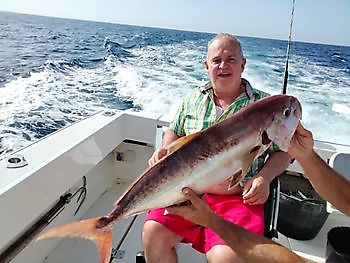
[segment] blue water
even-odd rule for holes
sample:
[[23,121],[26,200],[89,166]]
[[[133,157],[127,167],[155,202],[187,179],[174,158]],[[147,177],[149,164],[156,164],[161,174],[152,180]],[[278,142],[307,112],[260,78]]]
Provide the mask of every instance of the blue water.
[[[11,149],[17,150],[68,124],[75,122],[105,107],[122,110],[130,108],[163,114],[170,119],[182,97],[190,89],[207,81],[208,77],[202,63],[206,55],[207,43],[215,34],[163,29],[35,16],[0,12],[0,154]],[[289,68],[288,93],[299,97],[303,107],[303,122],[314,134],[317,139],[346,144],[350,144],[350,47],[293,42]],[[284,69],[287,41],[238,36],[242,43],[247,62],[246,70],[243,75],[256,87],[272,94],[280,93]]]

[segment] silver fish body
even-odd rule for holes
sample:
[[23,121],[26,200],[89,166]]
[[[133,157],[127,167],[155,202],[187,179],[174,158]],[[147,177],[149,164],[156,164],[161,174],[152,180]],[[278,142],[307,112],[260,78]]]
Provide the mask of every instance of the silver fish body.
[[204,193],[213,186],[241,171],[241,174],[233,184],[237,184],[242,179],[253,160],[259,156],[270,146],[273,141],[286,151],[290,140],[301,117],[301,106],[297,99],[291,96],[281,95],[272,96],[249,105],[227,119],[205,130],[199,132],[183,143],[181,147],[144,172],[116,203],[114,209],[109,216],[113,220],[120,217],[124,217],[144,212],[151,209],[169,206],[184,201],[181,191],[184,187],[190,187],[198,194]]

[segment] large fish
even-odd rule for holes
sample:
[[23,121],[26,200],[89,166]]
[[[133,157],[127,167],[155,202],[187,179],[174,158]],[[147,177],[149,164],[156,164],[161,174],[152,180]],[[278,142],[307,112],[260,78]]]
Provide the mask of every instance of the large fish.
[[136,180],[132,184],[116,202],[112,211],[107,215],[102,217],[89,219],[71,223],[51,229],[39,236],[37,240],[53,237],[63,237],[67,236],[87,238],[95,242],[99,251],[100,263],[109,263],[112,245],[112,229],[117,220],[141,213],[151,209],[170,206],[184,201],[181,191],[184,187],[189,187],[199,194],[205,193],[211,187],[229,178],[232,186],[238,183],[246,173],[252,162],[256,158],[270,146],[272,141],[279,145],[282,150],[287,151],[290,140],[301,117],[301,106],[297,99],[291,96],[281,95],[276,95],[258,101],[247,106],[223,121],[209,128],[191,135],[181,138],[170,146],[168,155],[153,166],[149,168]]

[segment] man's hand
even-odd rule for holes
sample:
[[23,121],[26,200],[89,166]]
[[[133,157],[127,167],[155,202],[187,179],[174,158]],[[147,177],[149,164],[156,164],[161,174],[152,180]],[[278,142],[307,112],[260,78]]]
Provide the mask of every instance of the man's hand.
[[304,128],[300,122],[299,123],[293,136],[289,147],[288,153],[294,158],[299,161],[300,160],[307,159],[310,155],[312,153],[314,144],[313,137],[312,133]]
[[170,129],[168,129],[164,134],[162,143],[162,147],[159,148],[155,150],[155,151],[151,157],[148,162],[149,166],[152,166],[163,158],[167,155],[168,155],[168,150],[167,146],[168,146],[173,142],[179,138],[179,136],[174,132]]
[[158,150],[157,148],[151,157],[148,162],[149,166],[152,166],[160,160],[167,155],[168,151],[166,148],[159,148]]
[[258,174],[257,175],[249,179],[246,183],[243,190],[243,203],[246,204],[251,205],[255,205],[265,203],[268,197],[269,193],[269,187],[270,183],[267,179],[262,176]]
[[195,192],[189,188],[184,188],[182,192],[184,196],[187,200],[191,202],[191,205],[182,206],[178,206],[168,207],[167,210],[169,213],[178,215],[183,217],[188,220],[205,227],[209,227],[209,226],[212,221],[212,217],[216,215],[205,202],[197,196]]

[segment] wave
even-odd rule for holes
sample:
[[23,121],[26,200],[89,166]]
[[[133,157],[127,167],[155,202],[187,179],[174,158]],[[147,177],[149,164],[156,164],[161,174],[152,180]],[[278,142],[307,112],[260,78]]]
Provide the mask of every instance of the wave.
[[[107,37],[106,36],[103,47],[107,50],[108,54],[112,55],[116,58],[122,60],[125,58],[135,57],[134,56],[130,51],[126,50],[131,48],[129,47],[124,47],[120,44],[118,42],[114,42],[112,41]],[[133,45],[130,47],[134,47]]]

